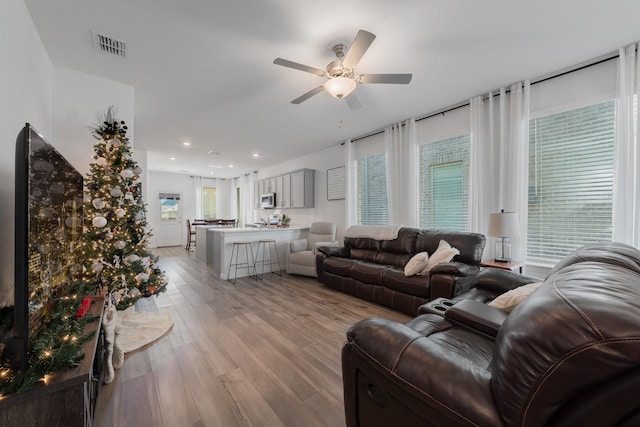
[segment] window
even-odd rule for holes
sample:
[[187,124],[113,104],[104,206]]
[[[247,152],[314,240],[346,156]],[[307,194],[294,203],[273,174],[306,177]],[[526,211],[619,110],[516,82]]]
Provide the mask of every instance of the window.
[[359,159],[357,165],[358,209],[358,224],[371,225],[380,225],[389,223],[387,192],[386,182],[385,154]]
[[586,244],[612,238],[612,211],[615,102],[608,102],[530,120],[528,219],[528,242],[527,253],[529,257],[557,259]]
[[419,187],[419,224],[421,228],[457,231],[468,231],[468,203],[470,140],[469,135],[465,135],[425,144],[420,146]]
[[202,192],[202,213],[204,219],[216,219],[216,188],[210,187],[203,187]]
[[160,201],[160,207],[161,211],[160,215],[160,219],[164,221],[170,221],[177,220],[179,216],[180,212],[180,195],[176,194],[160,193],[159,197]]

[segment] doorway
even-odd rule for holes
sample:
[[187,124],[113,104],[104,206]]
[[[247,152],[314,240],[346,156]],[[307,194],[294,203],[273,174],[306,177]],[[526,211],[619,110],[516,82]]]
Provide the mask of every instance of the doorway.
[[180,193],[160,193],[159,194],[159,223],[157,237],[157,247],[182,246],[182,228],[187,226],[183,225],[182,216],[182,205]]

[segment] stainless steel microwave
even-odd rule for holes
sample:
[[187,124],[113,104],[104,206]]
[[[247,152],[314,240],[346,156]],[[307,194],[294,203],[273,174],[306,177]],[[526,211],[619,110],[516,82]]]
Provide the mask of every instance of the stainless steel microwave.
[[261,195],[261,207],[265,209],[270,209],[275,208],[275,193],[266,193]]

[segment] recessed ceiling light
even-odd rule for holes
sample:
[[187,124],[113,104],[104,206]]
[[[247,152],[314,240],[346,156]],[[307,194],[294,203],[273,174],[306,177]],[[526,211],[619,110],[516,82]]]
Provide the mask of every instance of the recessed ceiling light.
[[233,164],[229,164],[228,167],[232,168],[235,166]]
[[176,158],[175,157],[171,157],[168,159],[172,160],[176,160]]
[[257,153],[252,153],[252,156],[255,158],[259,157],[259,154]]
[[193,144],[190,142],[186,141],[181,144],[184,146],[190,146]]

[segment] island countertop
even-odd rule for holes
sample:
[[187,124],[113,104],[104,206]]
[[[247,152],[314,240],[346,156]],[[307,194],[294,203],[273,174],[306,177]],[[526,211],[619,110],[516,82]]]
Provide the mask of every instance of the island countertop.
[[208,230],[234,234],[237,233],[253,233],[276,232],[282,231],[301,230],[309,230],[309,226],[292,226],[288,227],[253,227],[231,228],[213,228],[209,227]]
[[[219,274],[222,279],[228,279],[228,269],[233,243],[239,241],[251,241],[252,252],[256,252],[258,241],[262,239],[274,239],[281,270],[286,269],[289,241],[307,237],[310,226],[292,226],[284,228],[251,227],[235,228],[203,226],[196,227],[196,257],[212,266],[214,271]],[[238,272],[239,277],[247,275],[247,271]],[[277,254],[273,253],[274,260]]]

